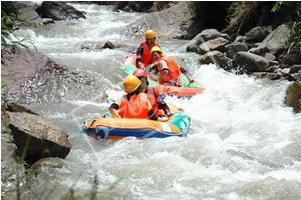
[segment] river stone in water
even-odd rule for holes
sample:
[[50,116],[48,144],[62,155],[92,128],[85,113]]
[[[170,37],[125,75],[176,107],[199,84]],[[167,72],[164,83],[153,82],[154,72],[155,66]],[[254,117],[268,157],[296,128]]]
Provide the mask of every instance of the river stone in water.
[[6,125],[11,129],[11,133],[18,148],[17,155],[21,155],[25,152],[25,160],[30,164],[44,157],[58,157],[65,158],[68,154],[71,148],[71,145],[68,139],[68,135],[64,131],[54,124],[48,120],[40,116],[34,115],[27,113],[16,113],[5,111],[6,119]]
[[44,1],[40,7],[36,9],[40,16],[44,18],[50,18],[56,20],[62,20],[73,19],[86,18],[84,14],[84,12],[78,10],[69,5],[64,2],[58,2]]
[[286,91],[286,95],[287,95],[285,99],[285,104],[293,108],[295,112],[301,112],[301,81],[296,81],[288,87]]
[[225,47],[228,57],[233,58],[236,53],[242,51],[247,51],[248,49],[248,45],[244,43],[236,42],[234,43],[232,43],[225,46]]
[[230,66],[231,64],[231,59],[226,56],[222,53],[218,51],[212,51],[200,56],[199,61],[202,64],[208,64],[213,63],[218,65],[224,68]]
[[268,60],[261,56],[247,52],[239,52],[234,56],[233,65],[237,67],[241,67],[243,71],[248,73],[257,72],[263,72],[267,70],[269,66],[269,64]]

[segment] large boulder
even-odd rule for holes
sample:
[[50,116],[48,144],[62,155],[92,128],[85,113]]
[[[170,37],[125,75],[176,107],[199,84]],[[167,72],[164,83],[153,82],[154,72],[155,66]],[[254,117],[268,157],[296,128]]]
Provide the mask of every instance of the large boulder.
[[199,61],[200,64],[208,64],[212,63],[217,65],[225,69],[229,69],[230,65],[231,67],[231,61],[233,61],[222,53],[218,51],[212,51],[200,56]]
[[253,28],[250,31],[245,34],[245,39],[247,42],[258,43],[256,42],[261,42],[271,33],[272,29],[272,27],[268,26],[257,26]]
[[36,10],[41,17],[44,18],[51,18],[54,20],[64,20],[73,19],[86,18],[84,12],[80,11],[76,9],[64,2],[44,1],[41,6],[36,9]]
[[284,103],[288,106],[292,107],[295,112],[301,112],[301,81],[296,81],[293,83],[287,88],[286,93],[285,101]]
[[[136,34],[140,35],[147,29],[151,28],[157,31],[159,37],[172,38],[186,39],[190,39],[197,35],[200,31],[208,28],[215,27],[222,28],[225,23],[225,21],[222,16],[226,15],[226,10],[230,4],[227,2],[223,3],[219,2],[181,2],[169,8],[159,12],[154,12],[146,15],[131,24],[127,26],[125,31],[130,35]],[[214,14],[218,11],[220,11],[219,15]]]
[[199,46],[199,48],[198,52],[201,54],[208,53],[206,52],[213,51],[219,51],[224,52],[225,50],[225,44],[226,46],[229,42],[230,41],[226,39],[221,37],[219,37],[214,39],[213,39],[203,43]]
[[19,1],[14,3],[15,6],[23,17],[28,21],[26,22],[33,23],[43,23],[43,21],[42,19],[36,11],[36,10],[38,6],[36,3],[28,1]]
[[243,52],[248,51],[248,45],[244,43],[238,42],[234,42],[236,43],[232,43],[225,46],[225,49],[228,57],[233,58],[236,53],[239,52]]
[[187,30],[193,23],[192,19],[194,15],[194,11],[189,5],[189,3],[185,2],[181,2],[165,10],[158,12],[154,12],[149,14],[134,22],[126,27],[131,35],[133,33],[142,34],[146,30],[150,28],[154,29],[157,33],[159,37],[174,38],[182,38],[188,33]]
[[284,24],[278,26],[274,31],[269,34],[259,46],[258,48],[259,50],[264,49],[266,49],[271,53],[277,56],[283,52],[288,49],[289,45],[290,31],[291,31],[288,25]]
[[191,40],[188,45],[186,49],[187,52],[197,52],[198,50],[199,45],[210,40],[220,37],[224,38],[229,40],[230,39],[229,35],[222,33],[215,29],[205,29]]
[[[64,71],[65,67],[59,65],[45,55],[38,53],[32,53],[28,51],[23,51],[15,55],[14,53],[8,52],[7,57],[1,61],[3,61],[1,68],[2,73],[1,74],[1,80],[2,86],[7,88],[7,93],[16,93],[23,84],[27,81],[32,79],[38,76],[42,78],[40,79],[46,80],[48,75],[53,72],[58,71]],[[4,48],[3,51],[7,51]],[[38,83],[41,84],[43,83]]]
[[242,71],[247,73],[258,72],[264,72],[268,69],[269,65],[269,61],[265,58],[261,56],[247,52],[238,52],[234,57],[233,62],[233,66],[234,66],[241,69]]
[[3,119],[5,126],[9,128],[15,144],[16,144],[17,148],[16,154],[20,157],[24,159],[28,164],[32,164],[41,158],[48,157],[58,157],[65,158],[68,154],[70,150],[71,145],[68,139],[68,135],[59,127],[48,120],[40,116],[31,114],[24,112],[13,112],[5,111]]

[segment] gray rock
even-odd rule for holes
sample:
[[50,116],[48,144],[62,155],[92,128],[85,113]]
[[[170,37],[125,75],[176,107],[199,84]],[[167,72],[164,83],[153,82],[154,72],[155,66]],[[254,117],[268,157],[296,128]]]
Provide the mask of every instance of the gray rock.
[[285,102],[284,102],[286,106],[292,107],[295,112],[301,112],[301,81],[296,81],[293,83],[287,88],[286,93]]
[[269,65],[269,64],[268,60],[263,57],[247,52],[238,52],[234,57],[233,61],[233,65],[236,67],[241,67],[242,71],[247,72],[245,73],[260,72],[264,72],[268,69]]
[[210,51],[216,51],[214,50],[224,52],[225,50],[225,44],[226,46],[229,42],[230,41],[221,37],[219,37],[214,39],[213,39],[203,43],[199,46],[199,50],[198,50],[200,54],[202,54],[206,53]]
[[244,43],[246,38],[244,37],[246,36],[237,36],[234,41],[234,43],[240,43],[238,42]]
[[2,80],[2,84],[5,84],[9,91],[9,93],[13,93],[17,92],[22,85],[27,81],[32,79],[37,76],[43,76],[45,81],[48,74],[54,72],[58,70],[63,72],[65,69],[64,67],[57,64],[52,60],[45,55],[38,53],[32,53],[27,51],[23,51],[18,54],[14,54],[10,53],[10,57],[4,60],[4,64],[2,64],[1,69],[2,73],[1,76]]
[[40,7],[36,9],[36,10],[41,17],[44,18],[50,18],[54,20],[66,20],[73,19],[86,18],[83,12],[76,9],[64,2],[58,2],[48,1],[44,1]]
[[68,139],[68,135],[61,129],[59,127],[48,120],[40,116],[27,113],[13,112],[6,111],[4,119],[5,119],[5,125],[10,128],[15,143],[17,147],[17,155],[25,155],[24,159],[27,163],[31,164],[40,159],[46,157],[58,157],[65,158],[68,154],[70,150],[71,145]]
[[268,26],[263,26],[265,27],[259,26],[252,28],[250,31],[245,34],[245,38],[247,42],[253,42],[251,43],[261,42],[271,33],[272,29],[272,27]]
[[262,56],[264,56],[268,51],[269,53],[269,49],[265,47],[263,47],[260,45],[257,47],[255,47],[251,48],[248,52]]
[[255,72],[251,75],[253,75],[258,78],[265,78],[271,80],[276,80],[281,78],[282,77],[279,73],[263,72]]
[[160,11],[168,8],[172,6],[178,2],[162,1],[117,1],[116,3],[115,1],[114,9],[112,10],[118,11],[116,10],[121,10],[129,12],[145,12]]
[[300,71],[301,71],[301,65],[294,65],[290,67],[290,73],[296,73]]
[[266,48],[270,51],[269,52],[276,56],[280,54],[284,51],[288,49],[289,46],[290,30],[289,26],[285,24],[283,24],[279,26],[265,38],[261,45],[257,48],[262,49]]
[[264,56],[267,60],[271,61],[275,60],[276,57],[272,54],[268,52],[267,53],[266,52]]
[[35,9],[39,6],[32,2],[20,1],[15,3],[15,7],[18,9],[21,14],[27,21],[31,23],[35,23],[40,24],[38,23],[43,23],[43,21],[42,19],[36,11]]
[[277,69],[278,71],[279,67],[280,66],[274,65],[272,66],[271,66],[265,71],[268,72],[276,72]]
[[186,49],[187,52],[197,52],[198,50],[198,46],[203,43],[216,38],[221,37],[229,40],[230,39],[229,35],[221,33],[215,29],[205,29],[191,40],[188,45]]
[[159,12],[150,13],[144,16],[126,27],[124,31],[130,36],[137,35],[143,35],[144,31],[150,28],[154,29],[157,33],[158,37],[169,38],[181,38],[185,37],[188,33],[188,29],[193,23],[192,18],[195,14],[193,8],[189,6],[189,2],[181,2],[169,8]]
[[208,64],[212,63],[220,66],[224,68],[227,68],[231,66],[231,61],[233,61],[222,53],[218,51],[212,51],[200,56],[199,60],[200,64]]
[[291,74],[290,74],[289,78],[292,78],[288,80],[291,81],[301,81],[301,72],[300,69],[297,73]]
[[242,51],[248,51],[248,45],[244,43],[236,42],[229,44],[225,46],[225,51],[226,49],[227,55],[228,57],[233,58],[236,53]]

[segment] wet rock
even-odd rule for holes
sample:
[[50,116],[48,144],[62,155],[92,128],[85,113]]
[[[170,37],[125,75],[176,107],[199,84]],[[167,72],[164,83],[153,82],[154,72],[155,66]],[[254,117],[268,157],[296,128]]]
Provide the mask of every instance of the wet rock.
[[27,21],[27,22],[36,24],[43,23],[43,21],[41,17],[39,15],[35,10],[38,6],[37,4],[33,2],[19,1],[14,4],[17,9],[18,9],[20,13]]
[[283,69],[279,69],[279,73],[283,76],[288,76],[288,75],[290,71],[290,69],[289,68],[285,68]]
[[47,81],[47,77],[49,76],[49,73],[57,72],[66,70],[66,68],[57,64],[52,60],[45,55],[38,53],[32,53],[28,51],[23,51],[17,54],[14,54],[10,52],[8,53],[9,55],[7,59],[3,60],[3,63],[1,67],[2,72],[1,79],[2,85],[5,85],[7,87],[8,93],[17,93],[26,81],[30,80],[38,76],[43,80],[40,81]]
[[35,115],[39,115],[36,113],[35,113],[29,109],[21,105],[16,103],[17,102],[7,102],[9,103],[5,103],[1,104],[1,108],[2,112],[8,111],[11,112],[23,112]]
[[253,28],[250,31],[245,34],[245,40],[248,42],[256,43],[257,42],[261,42],[271,33],[272,29],[272,27],[268,26],[257,26]]
[[287,88],[286,93],[285,102],[284,102],[286,106],[292,107],[295,112],[301,112],[301,81],[296,81],[293,83]]
[[44,1],[41,6],[36,9],[36,10],[41,17],[44,18],[50,18],[54,20],[66,20],[73,19],[86,18],[83,11],[78,11],[78,10],[69,5],[64,2]]
[[248,51],[248,45],[244,43],[236,42],[229,44],[225,46],[225,51],[226,49],[227,55],[228,57],[233,58],[236,53],[242,51],[242,52],[247,51]]
[[301,65],[294,65],[290,67],[290,73],[296,73],[300,71],[301,71]]
[[261,45],[257,48],[259,49],[263,49],[267,48],[271,54],[276,55],[276,56],[280,54],[284,51],[288,49],[289,45],[290,32],[290,28],[285,24],[283,24],[279,26],[265,38]]
[[234,57],[233,61],[233,65],[236,67],[241,67],[242,71],[247,72],[245,73],[259,72],[263,72],[267,70],[269,66],[269,64],[268,60],[261,56],[247,52],[238,52]]
[[117,44],[110,41],[108,41],[104,43],[102,42],[85,42],[81,44],[81,49],[85,49],[92,50],[96,49],[97,50],[108,48],[109,49],[113,49],[117,48],[128,47],[128,45],[122,44]]
[[189,5],[189,3],[185,2],[181,2],[163,11],[150,13],[139,19],[125,28],[128,29],[124,32],[128,32],[130,36],[134,34],[143,35],[144,31],[150,28],[154,29],[157,33],[159,37],[172,38],[183,38],[187,33],[187,29],[193,24],[192,18],[194,15],[194,11]]
[[174,5],[177,2],[161,1],[163,2],[158,1],[152,2],[154,1],[117,1],[119,2],[115,2],[114,9],[115,11],[120,10],[126,11],[129,12],[147,12],[160,11],[168,8]]
[[296,73],[289,74],[288,79],[290,81],[301,81],[301,71],[300,70]]
[[237,36],[234,41],[234,43],[240,43],[238,42],[243,43],[244,43],[246,38],[244,37],[246,36]]
[[225,44],[226,46],[229,42],[230,41],[221,37],[219,37],[214,39],[213,39],[203,43],[199,46],[198,52],[201,54],[208,53],[206,52],[213,51],[219,51],[224,52],[225,50]]
[[251,75],[253,75],[258,78],[265,78],[271,80],[276,80],[281,78],[282,77],[279,73],[269,72],[255,72]]
[[[227,2],[179,2],[179,3],[169,8],[159,12],[154,12],[144,16],[131,24],[127,26],[125,31],[129,35],[142,35],[145,30],[151,28],[157,32],[159,37],[169,38],[186,39],[191,39],[203,30],[208,28],[215,27],[222,28],[225,23],[223,16],[226,15],[226,9],[230,4]],[[219,15],[214,14],[219,11]]]
[[43,158],[35,162],[30,168],[36,175],[43,172],[43,171],[48,172],[49,172],[49,170],[53,171],[55,168],[60,169],[64,167],[65,163],[64,164],[64,159],[60,158],[48,157],[50,158]]
[[150,10],[153,5],[153,2],[149,1],[145,1],[141,2],[137,1],[119,1],[117,2],[116,2],[114,10],[121,10],[129,12],[146,12]]
[[231,66],[231,61],[233,61],[222,53],[218,51],[212,51],[200,56],[199,60],[200,64],[208,64],[212,63],[220,66],[224,68],[227,68]]
[[262,56],[264,56],[268,51],[269,53],[269,49],[265,47],[262,47],[261,44],[257,47],[255,47],[251,48],[248,52]]
[[272,54],[268,52],[267,53],[266,52],[264,56],[267,60],[271,61],[275,60],[276,57]]
[[25,154],[24,159],[28,164],[32,164],[41,158],[48,157],[58,157],[65,158],[68,154],[70,150],[71,145],[68,139],[68,135],[64,131],[54,124],[48,120],[40,116],[27,113],[13,112],[6,111],[4,114],[4,124],[11,130],[11,134],[17,147],[17,154],[21,157]]
[[112,42],[108,41],[103,45],[102,49],[103,48],[105,48],[114,49],[115,47],[115,46]]
[[279,70],[279,66],[275,65],[271,66],[265,71],[268,72],[275,72],[278,68]]
[[205,29],[191,40],[188,45],[186,49],[187,52],[198,52],[198,46],[203,43],[216,38],[221,37],[226,39],[230,39],[229,35],[221,33],[215,29]]

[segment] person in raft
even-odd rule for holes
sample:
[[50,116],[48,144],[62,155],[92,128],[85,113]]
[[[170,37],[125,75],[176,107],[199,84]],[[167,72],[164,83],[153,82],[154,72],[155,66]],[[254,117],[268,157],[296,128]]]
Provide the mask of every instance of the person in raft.
[[147,72],[142,69],[137,68],[133,73],[133,75],[137,77],[141,82],[142,89],[144,93],[146,93],[151,103],[152,107],[154,111],[158,116],[162,117],[165,115],[169,117],[172,115],[168,106],[161,96],[154,90],[154,88],[149,86],[149,83],[147,79]]
[[156,41],[156,33],[152,30],[148,30],[144,32],[145,40],[145,41],[141,43],[140,44],[137,50],[136,54],[137,56],[136,61],[136,65],[137,67],[142,69],[146,66],[151,64],[152,62],[152,56],[151,51],[152,47],[156,46],[160,46],[159,45]]
[[162,49],[158,46],[154,46],[151,50],[152,55],[154,62],[151,67],[151,68],[155,68],[158,72],[159,77],[151,77],[154,81],[158,81],[161,84],[165,85],[169,85],[181,87],[182,86],[180,78],[182,72],[183,73],[184,73],[190,82],[191,84],[195,81],[187,74],[187,70],[186,70],[178,65],[175,60],[168,56],[164,55]]
[[135,76],[133,75],[128,75],[124,80],[124,89],[127,94],[121,97],[119,104],[115,103],[111,104],[109,111],[114,118],[129,118],[144,119],[148,119],[162,121],[166,121],[169,119],[166,117],[159,117],[155,112],[152,107],[151,103],[146,93],[144,93],[144,90],[140,80]]

